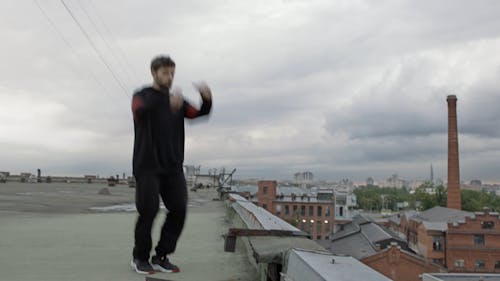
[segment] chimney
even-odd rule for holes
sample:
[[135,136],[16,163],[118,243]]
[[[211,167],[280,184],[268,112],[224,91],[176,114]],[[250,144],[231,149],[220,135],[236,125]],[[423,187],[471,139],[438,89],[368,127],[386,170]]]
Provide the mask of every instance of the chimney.
[[447,206],[448,208],[460,210],[461,208],[461,199],[460,186],[459,165],[458,142],[457,120],[456,107],[457,97],[454,95],[450,95],[447,97],[448,109],[448,185],[447,189],[448,193],[447,198]]

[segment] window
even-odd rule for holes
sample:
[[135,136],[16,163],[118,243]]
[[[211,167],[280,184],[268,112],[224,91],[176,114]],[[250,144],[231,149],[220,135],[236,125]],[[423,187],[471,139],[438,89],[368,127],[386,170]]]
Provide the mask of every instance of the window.
[[293,214],[295,215],[299,214],[297,212],[297,205],[293,205]]
[[339,209],[339,216],[342,217],[344,216],[343,207],[344,206],[340,206]]
[[483,234],[478,234],[474,235],[474,244],[477,246],[484,246],[485,243],[484,236]]
[[481,269],[485,268],[485,264],[484,260],[476,260],[475,266],[477,269]]
[[317,214],[319,217],[322,216],[322,207],[320,206],[318,206],[317,210]]
[[263,204],[262,207],[263,208],[267,210],[267,204]]
[[495,269],[500,269],[500,261],[496,261],[495,264]]
[[314,207],[313,206],[309,206],[309,216],[314,216]]
[[281,213],[282,206],[279,204],[278,205],[277,204],[275,208],[276,210],[276,214],[278,215],[282,214]]
[[317,237],[317,240],[319,240],[321,239],[321,235],[317,235],[316,239]]
[[263,186],[263,194],[267,194],[268,187],[267,186]]
[[465,264],[464,259],[456,259],[454,263],[454,266],[457,268],[463,268]]
[[285,215],[289,215],[289,205],[285,205]]
[[305,216],[306,211],[305,210],[305,206],[302,205],[301,208],[301,215],[304,216]]
[[325,208],[325,216],[330,216],[330,209],[327,205]]
[[444,250],[442,248],[442,237],[440,236],[433,236],[433,250],[436,251],[440,251]]
[[481,221],[482,229],[493,229],[494,227],[494,222],[492,221],[483,221],[482,223]]

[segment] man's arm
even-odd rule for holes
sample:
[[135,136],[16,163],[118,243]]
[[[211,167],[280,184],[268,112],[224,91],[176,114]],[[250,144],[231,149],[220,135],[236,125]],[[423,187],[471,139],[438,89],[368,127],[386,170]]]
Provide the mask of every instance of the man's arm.
[[134,121],[137,124],[139,124],[141,120],[145,113],[152,109],[155,105],[155,101],[151,99],[151,97],[144,96],[144,95],[139,92],[133,95],[131,107],[133,115]]
[[144,112],[144,103],[143,99],[140,95],[136,94],[134,94],[132,100],[131,108],[133,115],[134,123],[139,124]]
[[184,111],[185,113],[184,117],[189,119],[193,119],[202,116],[209,114],[211,110],[212,105],[212,101],[210,100],[202,99],[202,104],[199,110],[197,109],[188,102],[184,100],[184,105],[183,105],[185,109]]
[[185,101],[184,102],[184,107],[185,117],[191,119],[192,119],[209,114],[211,110],[212,104],[212,98],[211,91],[207,84],[205,83],[200,83],[198,84],[194,84],[194,85],[200,93],[200,95],[202,99],[202,104],[199,110],[197,109],[189,103]]

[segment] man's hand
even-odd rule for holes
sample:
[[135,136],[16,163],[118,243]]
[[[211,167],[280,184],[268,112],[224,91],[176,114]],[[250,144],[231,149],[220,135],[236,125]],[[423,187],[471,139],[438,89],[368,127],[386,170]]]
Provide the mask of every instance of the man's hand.
[[184,100],[183,96],[182,95],[182,91],[180,88],[176,87],[173,89],[172,90],[169,98],[170,100],[170,107],[172,112],[176,112],[179,111],[183,104]]
[[211,90],[207,84],[208,83],[202,82],[196,82],[198,83],[193,83],[193,85],[199,92],[203,100],[211,100],[212,98]]

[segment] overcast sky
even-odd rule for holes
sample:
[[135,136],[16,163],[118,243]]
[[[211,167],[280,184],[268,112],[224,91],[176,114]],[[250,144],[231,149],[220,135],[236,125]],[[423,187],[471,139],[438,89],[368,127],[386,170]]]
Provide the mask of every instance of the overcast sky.
[[[364,181],[369,176],[380,181],[395,173],[408,180],[429,178],[430,164],[434,164],[435,177],[447,180],[447,94],[458,96],[458,120],[461,180],[500,181],[500,1],[313,1],[226,1],[128,1],[64,0],[64,4],[55,0],[8,0],[0,2],[0,61],[0,171],[33,172],[40,168],[43,174],[62,175],[98,174],[104,176],[131,172],[133,125],[130,110],[130,98],[134,90],[151,83],[149,64],[152,57],[158,54],[170,54],[177,63],[175,84],[182,89],[184,96],[197,106],[201,101],[191,85],[192,81],[205,80],[213,89],[214,105],[211,117],[200,122],[187,122],[185,164],[201,165],[203,172],[210,168],[237,168],[236,177],[243,178],[292,179],[295,172],[311,170],[317,179]],[[72,12],[84,32],[68,12]]]

